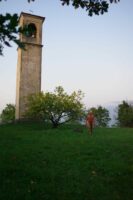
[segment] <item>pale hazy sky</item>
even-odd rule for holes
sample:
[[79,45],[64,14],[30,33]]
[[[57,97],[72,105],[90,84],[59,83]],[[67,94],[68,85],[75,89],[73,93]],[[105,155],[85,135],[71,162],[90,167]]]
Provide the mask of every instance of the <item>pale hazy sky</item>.
[[[133,0],[123,0],[118,4],[113,4],[111,5],[108,13],[101,16],[88,17],[86,12],[80,9],[76,10],[72,7],[62,6],[59,0],[37,0],[33,3],[28,4],[26,0],[17,1],[19,0],[8,0],[0,3],[0,13],[7,13],[5,12],[16,13],[27,12],[46,17],[43,27],[43,41],[42,72],[42,91],[53,91],[55,87],[61,85],[68,93],[77,90],[81,89],[85,94],[84,102],[88,107],[93,106],[109,104],[116,101],[129,100],[133,100]],[[4,48],[4,57],[0,56],[0,110],[8,103],[15,103],[16,81],[17,49],[17,48],[14,44],[12,48]]]

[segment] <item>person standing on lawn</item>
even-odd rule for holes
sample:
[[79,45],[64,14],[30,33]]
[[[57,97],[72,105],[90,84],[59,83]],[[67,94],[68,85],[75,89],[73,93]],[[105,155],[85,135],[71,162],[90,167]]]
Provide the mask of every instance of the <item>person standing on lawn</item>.
[[93,113],[94,112],[90,111],[87,116],[86,121],[86,126],[88,127],[89,131],[89,132],[92,136],[94,126],[94,122],[95,118]]

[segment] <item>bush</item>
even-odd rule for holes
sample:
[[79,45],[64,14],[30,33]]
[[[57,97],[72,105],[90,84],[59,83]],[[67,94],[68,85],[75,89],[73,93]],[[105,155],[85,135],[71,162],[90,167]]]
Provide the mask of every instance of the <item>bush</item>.
[[12,104],[7,104],[5,108],[3,110],[0,116],[2,124],[3,123],[9,123],[14,121],[15,119],[15,106]]

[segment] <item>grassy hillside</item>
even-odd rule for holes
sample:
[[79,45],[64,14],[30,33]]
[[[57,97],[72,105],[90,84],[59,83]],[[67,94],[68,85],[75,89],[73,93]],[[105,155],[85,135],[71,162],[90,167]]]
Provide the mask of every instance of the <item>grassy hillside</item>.
[[61,127],[58,129],[51,129],[41,125],[31,124],[20,124],[16,125],[4,125],[0,126],[0,199],[3,200],[80,200],[133,200],[133,129],[95,129],[93,136],[88,135],[87,131],[84,127],[68,126]]

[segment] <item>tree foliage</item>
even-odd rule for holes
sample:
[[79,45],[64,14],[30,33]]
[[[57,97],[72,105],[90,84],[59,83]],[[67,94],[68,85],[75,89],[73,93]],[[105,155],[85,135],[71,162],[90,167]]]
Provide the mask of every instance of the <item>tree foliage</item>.
[[[85,9],[88,13],[89,16],[92,16],[94,14],[96,15],[103,14],[108,11],[109,3],[116,3],[120,1],[121,0],[60,0],[63,6],[64,5],[68,5],[72,4],[72,5],[75,9],[80,8]],[[36,0],[28,0],[28,2],[34,1]]]
[[26,114],[26,116],[30,118],[42,120],[46,121],[50,121],[52,123],[53,127],[57,127],[60,124],[73,120],[77,120],[82,116],[83,112],[83,104],[81,103],[82,97],[83,99],[83,94],[81,91],[75,92],[74,92],[70,95],[67,94],[61,86],[57,87],[53,93],[48,92],[44,93],[42,92],[39,94],[32,95],[28,97],[28,102],[27,106],[28,108]]
[[2,122],[5,123],[13,122],[15,119],[15,106],[12,104],[7,104],[5,108],[3,110],[0,116]]
[[[10,15],[12,14],[7,13],[6,15],[0,15],[0,55],[4,54],[3,53],[3,49],[5,45],[9,47],[11,47],[11,42],[13,42],[17,44],[19,48],[24,48],[24,44],[19,41],[18,37],[18,33],[22,33],[26,31],[24,30],[18,26],[19,16],[16,14]],[[88,13],[89,16],[91,16],[94,14],[96,15],[103,14],[108,11],[109,3],[116,3],[121,0],[60,0],[63,6],[64,5],[68,5],[72,4],[72,5],[75,9],[80,8],[85,9]],[[26,0],[30,3],[32,1],[36,1],[34,0]],[[1,3],[2,0],[0,0]]]
[[118,119],[118,125],[120,125],[122,127],[133,127],[133,106],[128,103],[129,102],[123,101],[122,103],[118,105],[118,116],[117,121]]
[[94,108],[94,107],[90,109],[94,114],[95,118],[95,125],[98,127],[107,127],[110,120],[111,120],[109,116],[109,111],[105,108],[101,106],[96,107],[98,108]]
[[9,47],[11,47],[11,42],[13,42],[17,44],[20,48],[24,47],[24,45],[19,41],[18,36],[19,33],[23,33],[24,30],[18,26],[18,19],[19,19],[17,14],[14,14],[12,15],[8,13],[5,15],[0,15],[0,54],[1,56],[3,51],[4,45],[5,45]]

